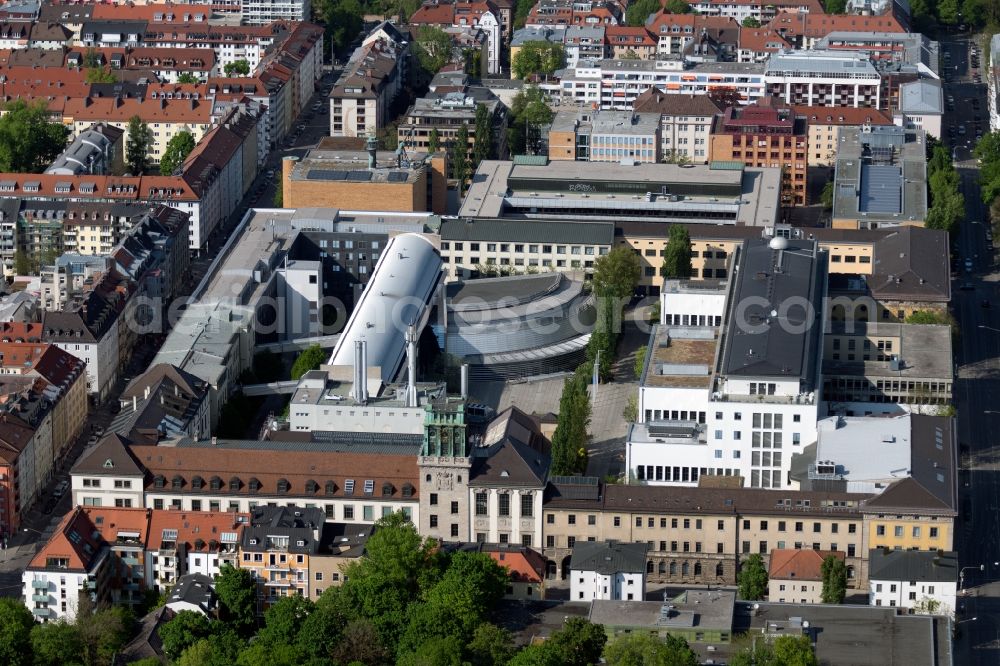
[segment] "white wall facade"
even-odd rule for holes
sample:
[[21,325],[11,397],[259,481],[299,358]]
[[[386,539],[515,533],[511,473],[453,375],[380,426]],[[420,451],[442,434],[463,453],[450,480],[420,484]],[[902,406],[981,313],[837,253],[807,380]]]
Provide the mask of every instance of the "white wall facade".
[[87,393],[98,396],[102,402],[108,395],[110,390],[117,378],[119,362],[118,320],[117,319],[97,343],[79,343],[60,341],[51,342],[61,349],[84,361],[86,365],[87,385]]
[[714,291],[672,291],[669,286],[661,292],[661,325],[691,327],[721,327],[725,306],[726,295],[724,290]]
[[[91,579],[91,575],[85,572],[71,572],[63,570],[54,569],[41,571],[25,570],[21,576],[23,587],[22,595],[24,603],[38,621],[45,622],[65,621],[71,622],[75,621],[79,600],[79,593]],[[94,564],[94,571],[100,571],[110,551],[105,551]]]
[[922,604],[926,605],[929,599],[939,604],[933,614],[940,615],[953,615],[956,609],[957,595],[957,583],[953,581],[901,581],[872,579],[869,583],[869,604],[873,606],[884,606],[905,608],[912,611]]
[[572,570],[570,575],[571,581],[570,601],[588,601],[596,599],[606,600],[643,601],[645,594],[645,573],[626,573],[618,572],[606,575],[593,571]]
[[[469,532],[471,540],[492,543],[510,543],[540,548],[543,542],[542,529],[542,505],[544,489],[520,488],[494,488],[470,486],[468,502],[470,522]],[[503,515],[500,495],[506,495],[509,500],[509,510]],[[531,509],[523,512],[522,497],[528,497]],[[477,499],[477,494],[486,494],[485,512],[482,502]]]
[[143,478],[139,476],[116,476],[73,474],[71,478],[71,489],[73,506],[118,507],[143,507]]

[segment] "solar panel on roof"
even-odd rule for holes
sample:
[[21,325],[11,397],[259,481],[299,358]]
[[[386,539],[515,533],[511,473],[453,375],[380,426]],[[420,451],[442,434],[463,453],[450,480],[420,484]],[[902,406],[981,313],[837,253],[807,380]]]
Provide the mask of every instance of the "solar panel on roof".
[[310,170],[305,177],[309,180],[333,180],[331,181],[345,180],[348,172],[340,170],[324,170],[319,169],[315,170]]
[[371,180],[372,176],[372,172],[368,171],[351,171],[347,173],[346,180],[350,181],[361,182],[366,182]]
[[406,182],[408,179],[408,174],[404,172],[390,172],[387,177],[389,182]]

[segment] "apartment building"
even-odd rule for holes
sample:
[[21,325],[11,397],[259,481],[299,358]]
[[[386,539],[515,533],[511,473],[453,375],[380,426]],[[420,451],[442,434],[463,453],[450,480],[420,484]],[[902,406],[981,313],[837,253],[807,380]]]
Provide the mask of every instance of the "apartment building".
[[711,34],[713,38],[722,36],[721,42],[727,44],[727,49],[734,51],[740,24],[729,17],[705,15],[696,13],[676,14],[665,11],[661,11],[648,18],[645,27],[657,42],[657,55],[662,56],[679,56],[698,36]]
[[541,0],[532,7],[526,20],[526,26],[555,28],[576,25],[619,25],[623,18],[623,10],[619,3],[599,0],[586,0],[574,2],[570,0]]
[[858,14],[828,14],[821,12],[810,12],[804,16],[783,12],[778,14],[767,23],[766,27],[779,33],[797,49],[814,49],[818,42],[832,33],[845,32],[857,33],[862,32],[888,33],[901,34],[910,32],[908,18],[894,10],[880,15]]
[[842,128],[860,128],[866,126],[886,126],[894,124],[892,116],[878,109],[868,108],[808,106],[792,106],[792,112],[797,116],[806,117],[808,132],[808,164],[812,166],[833,166],[836,161]]
[[620,163],[625,160],[643,163],[656,163],[661,161],[660,119],[654,114],[616,111],[588,111],[562,110],[556,114],[549,130],[549,159]]
[[218,576],[224,565],[239,566],[239,555],[238,550],[242,531],[249,521],[249,514],[227,512],[223,513],[201,512],[153,511],[148,509],[150,516],[145,558],[146,562],[146,588],[158,591],[163,591],[177,585],[183,576],[203,575],[213,579]]
[[609,51],[608,55],[613,59],[619,59],[634,58],[644,60],[652,60],[657,56],[658,42],[648,30],[643,26],[634,27],[630,26],[605,26],[605,43]]
[[790,43],[786,40],[775,30],[764,28],[751,28],[740,26],[737,50],[737,62],[764,62],[774,54],[792,49]]
[[823,603],[823,565],[826,558],[832,556],[842,561],[845,553],[834,551],[823,551],[808,549],[784,549],[771,551],[768,575],[768,599],[772,602],[784,603],[817,604]]
[[61,621],[72,622],[76,617],[82,595],[87,595],[94,606],[111,603],[111,582],[114,577],[114,558],[109,547],[82,506],[66,514],[49,539],[32,558],[22,574],[22,598],[36,620],[44,623]]
[[593,60],[599,60],[608,56],[608,49],[606,45],[605,27],[600,25],[572,25],[566,27],[564,35],[564,45],[565,63],[567,67],[573,67],[582,60],[588,61]]
[[569,575],[572,551],[578,543],[614,540],[623,543],[642,543],[646,548],[646,584],[686,585],[734,585],[739,562],[751,553],[761,553],[767,566],[772,549],[841,550],[847,554],[851,587],[863,586],[863,563],[868,552],[863,548],[863,520],[859,509],[869,495],[839,492],[782,492],[735,487],[682,487],[631,485],[603,485],[594,477],[554,478],[548,486],[544,508],[545,555],[549,577]]
[[824,10],[822,4],[816,0],[779,0],[775,2],[756,0],[698,0],[690,5],[699,14],[711,16],[721,16],[729,18],[741,23],[748,18],[752,18],[760,22],[767,22],[778,14],[787,14],[800,16],[812,13],[823,14]]
[[240,5],[241,22],[250,25],[266,25],[278,21],[308,21],[311,17],[311,0],[282,0],[278,2],[255,0],[241,0]]
[[239,552],[240,567],[250,571],[257,585],[257,608],[260,615],[284,596],[309,596],[310,578],[310,563],[318,553],[325,516],[320,509],[291,506],[280,507],[262,506],[251,511],[249,523],[244,528],[240,537]]
[[766,96],[765,65],[761,63],[715,62],[691,62],[676,58],[651,60],[616,60],[582,61],[575,66],[561,70],[559,84],[553,87],[553,94],[558,94],[561,104],[604,109],[631,110],[637,97],[653,87],[667,94],[706,95],[715,91],[731,96],[735,95],[741,105],[751,103]]
[[447,27],[465,29],[470,28],[478,30],[485,36],[484,54],[487,74],[497,74],[500,70],[501,53],[504,43],[510,39],[509,24],[502,23],[502,14],[497,4],[490,0],[429,0],[421,5],[409,18],[409,23],[416,26],[427,25],[442,28]]
[[350,563],[355,562],[365,554],[368,540],[374,532],[374,526],[370,524],[344,523],[333,523],[327,522],[323,524],[316,552],[310,558],[309,573],[308,598],[317,602],[326,588],[341,586],[346,578],[343,572],[343,567]]
[[355,50],[330,93],[330,136],[364,137],[383,128],[389,119],[389,107],[408,80],[410,52],[409,37],[391,26],[383,24],[377,32],[371,33],[368,40]]
[[808,122],[806,118],[795,114],[791,108],[778,106],[772,98],[766,98],[745,107],[732,107],[715,117],[709,141],[708,157],[710,162],[742,162],[748,166],[779,168],[782,173],[782,204],[787,205],[805,205],[808,164]]
[[205,382],[181,369],[167,364],[157,364],[151,366],[128,384],[119,397],[120,410],[108,428],[131,442],[156,444],[159,440],[185,436],[194,439],[207,439],[210,435],[209,424],[210,420],[208,387]]
[[881,75],[867,54],[835,50],[798,50],[785,53],[779,53],[770,57],[764,67],[764,76],[768,96],[778,97],[788,105],[811,106],[882,108]]
[[574,601],[599,600],[624,601],[644,601],[646,589],[646,565],[648,544],[642,543],[595,542],[578,542],[573,546],[570,564],[570,599]]
[[703,164],[709,162],[709,138],[715,116],[724,110],[708,95],[667,94],[656,88],[651,88],[634,99],[633,108],[636,113],[659,115],[660,121],[660,151],[663,161],[676,161]]
[[113,582],[110,587],[110,596],[112,604],[137,607],[145,603],[146,575],[146,547],[151,513],[148,509],[135,508],[96,507],[82,507],[83,512],[100,535],[100,539],[109,547],[110,570],[109,574]]

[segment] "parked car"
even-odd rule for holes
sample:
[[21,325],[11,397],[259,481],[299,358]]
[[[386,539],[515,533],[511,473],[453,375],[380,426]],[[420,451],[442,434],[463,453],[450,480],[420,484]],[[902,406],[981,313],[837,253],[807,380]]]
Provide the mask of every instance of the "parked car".
[[966,258],[964,262],[964,267],[966,272],[972,272],[973,268],[973,263],[971,258]]
[[965,282],[960,285],[960,290],[966,291],[970,290],[974,290],[975,288],[973,284],[969,282]]
[[61,497],[65,494],[69,487],[68,481],[62,479],[56,486],[53,491],[53,496],[57,498]]

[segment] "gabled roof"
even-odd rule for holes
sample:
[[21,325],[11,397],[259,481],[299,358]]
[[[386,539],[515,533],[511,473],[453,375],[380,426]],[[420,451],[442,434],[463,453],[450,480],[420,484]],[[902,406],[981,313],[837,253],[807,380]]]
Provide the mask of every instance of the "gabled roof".
[[197,395],[205,390],[205,382],[184,370],[173,365],[164,363],[160,363],[152,366],[132,381],[121,394],[120,399],[127,401],[134,397],[142,396],[147,388],[151,388],[166,380],[173,384],[189,395]]
[[545,487],[551,460],[546,451],[549,443],[540,432],[535,421],[516,407],[511,407],[496,417],[487,428],[480,448],[473,452],[474,460],[469,482],[471,486],[514,486]]
[[700,116],[710,118],[724,110],[708,96],[703,95],[667,94],[655,87],[650,87],[636,98],[633,104],[633,111],[640,113],[657,113],[663,116]]
[[230,512],[207,512],[164,510],[154,510],[151,517],[147,547],[151,550],[183,548],[190,552],[201,552],[206,548],[211,552],[217,552],[222,545],[234,545],[238,543],[243,528],[249,521],[249,514]]
[[934,301],[946,303],[951,299],[951,283],[948,259],[948,235],[946,231],[906,226],[900,226],[892,233],[877,241],[874,250],[873,272],[868,281],[873,296],[878,299]]
[[601,542],[591,542],[581,541],[574,544],[570,565],[571,571],[594,571],[600,574],[605,575],[620,573],[642,573],[646,571],[646,554],[649,549],[648,543],[622,543],[613,541]]
[[111,433],[103,437],[92,447],[86,450],[70,471],[70,475],[106,475],[142,477],[145,471],[132,454],[129,448],[129,441],[116,433]]
[[497,544],[481,543],[480,552],[486,553],[499,565],[507,569],[512,582],[541,583],[544,578],[546,565],[545,559],[541,554],[529,547],[506,544]]
[[769,565],[769,579],[816,581],[822,581],[822,565],[825,559],[831,555],[843,561],[845,560],[845,553],[838,551],[824,551],[809,549],[776,549],[771,551]]
[[146,547],[152,509],[112,507],[86,506],[82,509],[104,541],[111,545],[124,545],[137,546],[142,549]]
[[869,580],[940,582],[956,582],[959,577],[959,571],[957,553],[953,552],[903,550],[872,549],[869,554]]
[[66,564],[57,570],[78,573],[88,573],[100,559],[105,550],[105,545],[94,525],[80,506],[66,514],[53,534],[32,559],[26,569],[31,570],[50,570],[46,563],[51,559],[60,560]]

